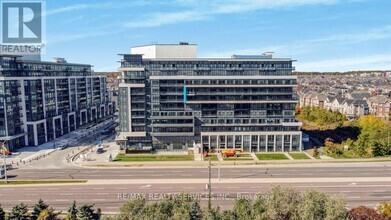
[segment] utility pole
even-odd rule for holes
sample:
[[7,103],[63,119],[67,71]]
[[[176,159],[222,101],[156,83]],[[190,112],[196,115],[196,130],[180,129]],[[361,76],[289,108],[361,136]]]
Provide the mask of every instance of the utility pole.
[[208,194],[208,209],[211,210],[211,160],[209,157],[209,167],[208,165],[209,172],[209,176],[208,191],[209,189]]
[[218,159],[218,181],[220,181],[220,162]]
[[5,183],[8,183],[7,174],[7,169],[6,165],[7,165],[6,161],[6,157],[5,152],[7,148],[4,147],[6,146],[4,146],[6,142],[5,140],[4,144],[3,142],[1,146],[3,148],[2,151],[2,153],[4,161],[4,169]]

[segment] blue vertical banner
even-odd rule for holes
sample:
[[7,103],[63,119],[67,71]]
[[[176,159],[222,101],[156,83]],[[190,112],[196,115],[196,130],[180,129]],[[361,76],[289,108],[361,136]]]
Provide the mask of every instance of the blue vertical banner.
[[187,100],[187,90],[186,85],[184,85],[183,90],[183,96],[184,104],[186,104]]

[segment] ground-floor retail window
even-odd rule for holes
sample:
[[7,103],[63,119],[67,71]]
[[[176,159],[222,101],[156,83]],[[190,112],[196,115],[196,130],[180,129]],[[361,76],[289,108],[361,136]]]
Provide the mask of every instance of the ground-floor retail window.
[[274,150],[274,135],[268,135],[268,140],[267,149],[268,147],[267,151],[269,152],[273,152]]

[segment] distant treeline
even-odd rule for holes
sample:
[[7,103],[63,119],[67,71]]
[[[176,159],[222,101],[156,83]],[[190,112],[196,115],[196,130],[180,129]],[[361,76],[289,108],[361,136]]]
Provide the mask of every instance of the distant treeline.
[[119,72],[94,72],[95,75],[105,75],[110,78],[117,78],[115,77],[119,76]]
[[294,74],[299,75],[350,75],[359,74],[370,73],[368,74],[377,73],[385,73],[389,71],[375,70],[367,70],[365,71],[356,71],[338,72],[294,72]]

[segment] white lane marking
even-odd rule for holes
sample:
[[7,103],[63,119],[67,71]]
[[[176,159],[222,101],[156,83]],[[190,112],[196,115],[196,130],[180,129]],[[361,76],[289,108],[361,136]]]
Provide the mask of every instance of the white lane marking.
[[233,189],[239,189],[241,187],[228,187],[226,188]]
[[349,199],[358,199],[362,197],[357,196],[353,196],[351,197],[346,197]]
[[160,189],[173,189],[173,187],[160,187]]
[[92,188],[95,190],[104,190],[104,188]]
[[75,194],[72,193],[63,193],[59,195],[63,196],[71,196]]
[[106,199],[93,199],[93,201],[106,201]]
[[144,185],[140,187],[142,188],[148,188],[152,186],[153,185],[147,184],[149,185]]
[[71,200],[63,199],[57,199],[54,201],[59,202],[69,202]]
[[7,189],[5,188],[0,190],[9,191],[14,191],[14,189]]
[[126,188],[115,188],[118,190],[126,190]]
[[20,202],[31,202],[33,200],[17,200]]
[[185,189],[196,189],[196,187],[182,187]]
[[97,193],[97,195],[109,195],[109,193]]

